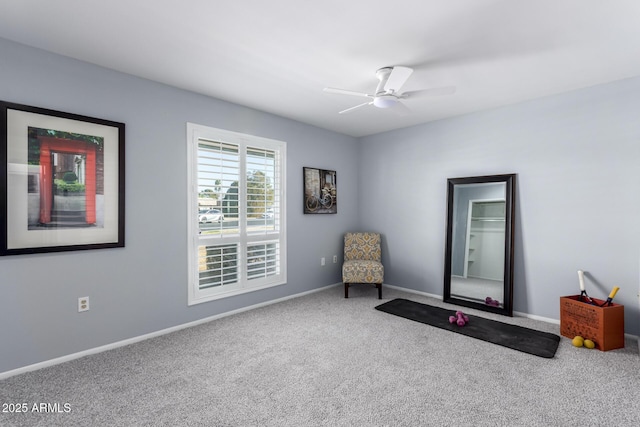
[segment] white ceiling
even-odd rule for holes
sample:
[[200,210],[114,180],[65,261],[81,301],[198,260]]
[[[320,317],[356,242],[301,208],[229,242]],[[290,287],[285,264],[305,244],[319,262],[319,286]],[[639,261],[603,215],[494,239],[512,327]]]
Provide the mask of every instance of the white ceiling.
[[[233,1],[213,0],[0,0],[0,37],[167,84],[353,136],[363,136],[640,75],[640,0],[627,0],[237,0]],[[363,102],[363,98],[324,93],[325,86],[372,93],[377,85],[376,69],[399,64],[415,69],[402,91],[456,85],[455,95],[409,99],[405,103],[413,112],[405,116],[370,106],[340,116],[337,112]]]

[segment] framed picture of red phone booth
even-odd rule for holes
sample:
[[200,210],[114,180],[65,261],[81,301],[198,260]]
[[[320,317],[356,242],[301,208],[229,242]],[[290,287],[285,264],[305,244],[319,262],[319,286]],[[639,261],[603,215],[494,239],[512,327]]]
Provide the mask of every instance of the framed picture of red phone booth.
[[123,123],[24,105],[0,101],[0,164],[3,168],[0,180],[0,212],[3,220],[0,226],[0,255],[11,255],[120,247],[124,246],[124,206],[125,184],[124,165],[125,127]]

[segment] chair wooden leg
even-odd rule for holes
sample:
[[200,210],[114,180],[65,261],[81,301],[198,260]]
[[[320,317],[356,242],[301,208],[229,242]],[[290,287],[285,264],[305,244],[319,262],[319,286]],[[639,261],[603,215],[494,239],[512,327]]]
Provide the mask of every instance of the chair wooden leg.
[[349,285],[348,283],[344,283],[345,298],[348,298],[348,291]]
[[382,299],[382,284],[376,284],[376,286],[378,290],[378,298],[381,299]]

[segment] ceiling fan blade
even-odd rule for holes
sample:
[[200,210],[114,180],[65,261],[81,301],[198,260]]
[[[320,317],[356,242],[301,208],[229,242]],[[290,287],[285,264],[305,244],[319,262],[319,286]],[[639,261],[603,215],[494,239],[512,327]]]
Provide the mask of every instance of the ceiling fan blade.
[[324,92],[329,93],[340,94],[356,96],[373,98],[373,96],[365,93],[357,92],[348,90],[333,88],[327,87],[323,89]]
[[384,86],[384,90],[387,92],[392,91],[397,93],[407,80],[412,73],[414,69],[408,67],[400,66],[394,66]]
[[374,104],[372,103],[374,102],[366,102],[347,109],[339,112],[339,114],[342,114],[347,113],[365,106]]
[[456,86],[444,86],[442,87],[432,88],[420,90],[405,92],[399,97],[403,98],[410,98],[426,96],[441,96],[454,94],[456,91]]
[[398,101],[394,106],[389,109],[393,111],[393,112],[399,115],[404,116],[405,116],[411,113],[411,110],[405,105],[401,102]]

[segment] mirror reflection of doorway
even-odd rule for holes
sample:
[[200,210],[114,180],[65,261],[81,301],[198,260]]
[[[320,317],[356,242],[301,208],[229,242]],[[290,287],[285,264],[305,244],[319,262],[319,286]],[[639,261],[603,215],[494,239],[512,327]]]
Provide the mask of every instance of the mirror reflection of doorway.
[[487,183],[485,184],[475,184],[459,185],[456,192],[454,234],[453,242],[454,252],[452,263],[450,290],[452,296],[474,302],[485,304],[487,296],[501,305],[504,300],[505,221],[506,217],[505,183]]
[[487,199],[469,200],[466,229],[463,276],[452,276],[451,287],[451,295],[484,302],[487,296],[498,301],[503,301],[505,218],[505,203],[504,199],[493,200]]
[[464,277],[503,281],[504,254],[505,220],[505,200],[469,200],[469,206],[464,271]]

